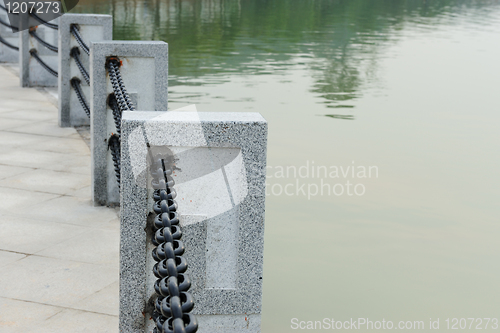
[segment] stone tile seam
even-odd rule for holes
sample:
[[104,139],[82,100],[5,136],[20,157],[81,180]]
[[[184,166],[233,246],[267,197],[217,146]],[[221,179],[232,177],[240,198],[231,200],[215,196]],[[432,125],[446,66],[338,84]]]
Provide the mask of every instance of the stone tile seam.
[[[65,172],[63,171],[50,169],[49,167],[37,167],[39,168],[34,168],[32,169],[39,170],[53,171],[56,172]],[[17,167],[24,167],[26,166],[21,166],[17,164],[10,164],[0,163],[0,166]],[[85,175],[89,176],[88,173],[75,172],[74,171],[70,172],[67,173],[71,173],[81,175]],[[48,193],[46,192],[41,192],[44,193]],[[53,153],[55,152],[51,152],[49,153]]]
[[[104,263],[100,264],[82,261],[73,260],[67,259],[56,258],[54,257],[36,254],[36,253],[32,254],[2,249],[0,249],[0,251],[1,251],[18,254],[25,255],[25,257],[9,263],[3,266],[4,267],[28,258],[29,257],[34,257],[50,259],[64,261],[74,263],[91,265],[99,267],[105,267],[110,265],[110,263]],[[120,280],[118,278],[117,280],[112,283],[114,283]],[[49,248],[45,248],[45,249],[39,251],[43,251]],[[63,243],[64,241],[61,242],[61,243],[57,243],[59,244]]]
[[[108,228],[104,228],[88,226],[88,224],[75,224],[66,222],[54,221],[54,219],[53,218],[47,219],[40,218],[40,220],[47,222],[51,222],[60,224],[73,226],[77,226],[94,230],[98,230],[109,231],[110,229]],[[6,214],[0,215],[0,219],[2,217],[19,217],[18,215],[14,215],[10,214]],[[101,221],[101,222],[106,223],[113,221],[111,220],[119,219],[119,218],[118,214],[117,216],[112,218],[108,220]],[[41,203],[48,201],[53,199],[51,199],[48,200],[40,202]],[[59,198],[54,198],[54,199],[58,199]],[[63,197],[65,196],[61,196],[59,197]]]
[[53,305],[53,304],[37,302],[28,300],[12,298],[8,297],[0,296],[0,299],[5,299],[23,302],[41,305],[53,307],[62,309],[60,311],[44,320],[48,320],[61,312],[65,310],[70,310],[81,311],[83,312],[96,314],[110,316],[108,317],[113,317],[118,318],[118,315],[112,315],[105,313],[98,312],[86,310],[79,309],[70,307],[66,307],[58,305]]
[[[61,197],[67,196],[68,197],[74,197],[78,198],[78,196],[65,193],[64,194],[51,192],[47,192],[38,190],[32,190],[34,189],[28,190],[17,187],[7,186],[0,184],[0,188],[10,189],[15,190],[19,190],[26,191],[31,193],[32,192],[38,193],[45,194],[57,195]],[[90,186],[88,185],[84,185],[83,187],[70,189],[69,191],[78,191],[84,188]],[[6,180],[9,180],[10,177],[8,178],[0,180],[0,183]],[[11,177],[13,177],[20,176],[18,175],[20,174],[12,176]],[[51,200],[53,199],[48,199]]]
[[[0,178],[0,181],[7,180],[12,177],[24,175],[26,173],[31,172],[37,170],[37,168],[28,168],[32,170],[27,170],[20,173],[18,173],[14,175],[8,176],[4,178]],[[6,165],[2,165],[0,166],[4,166]]]
[[[119,284],[119,278],[115,281],[114,281],[108,285],[107,285],[101,289],[95,292],[91,295],[90,295],[75,303],[76,305],[79,302],[85,301],[86,300],[103,291],[107,288],[111,287],[114,284],[118,282]],[[117,314],[116,316],[118,316]]]
[[74,138],[68,137],[74,134],[78,134],[78,133],[75,129],[75,133],[73,133],[63,136],[52,135],[35,133],[19,132],[14,130],[21,128],[26,126],[25,125],[21,125],[13,128],[9,129],[0,130],[0,132],[5,132],[19,134],[23,134],[35,136],[41,136],[49,138],[56,138],[74,140],[81,140],[81,138]]

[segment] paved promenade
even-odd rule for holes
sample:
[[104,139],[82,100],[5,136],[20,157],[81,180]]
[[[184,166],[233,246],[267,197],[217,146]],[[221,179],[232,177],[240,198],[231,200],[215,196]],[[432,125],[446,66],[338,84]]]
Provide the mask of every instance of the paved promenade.
[[50,96],[32,88],[19,88],[19,78],[10,70],[0,64],[0,333],[19,332],[53,333],[62,332],[118,332],[119,222],[117,210],[104,207],[93,207],[90,198],[90,150],[80,135],[74,128],[59,128],[57,124],[57,109]]

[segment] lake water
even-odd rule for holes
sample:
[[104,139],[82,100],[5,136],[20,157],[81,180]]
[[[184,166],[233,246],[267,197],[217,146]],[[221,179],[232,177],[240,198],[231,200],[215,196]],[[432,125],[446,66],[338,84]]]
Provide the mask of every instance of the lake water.
[[440,330],[447,330],[446,318],[465,318],[500,318],[500,189],[500,130],[500,1],[271,0],[129,1],[81,1],[75,11],[113,14],[115,39],[163,40],[169,43],[169,109],[195,104],[199,111],[259,111],[269,122],[268,172],[263,309],[263,332],[295,332],[293,321],[321,321],[325,318],[344,321],[360,317],[375,321],[423,321],[427,331],[430,321],[440,320]]

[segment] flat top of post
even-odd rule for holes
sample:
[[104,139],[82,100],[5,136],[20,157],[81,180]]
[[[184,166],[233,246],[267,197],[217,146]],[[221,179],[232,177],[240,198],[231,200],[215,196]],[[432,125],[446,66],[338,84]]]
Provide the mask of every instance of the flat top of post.
[[122,114],[122,119],[126,121],[137,122],[217,122],[240,123],[268,123],[260,113],[252,112],[189,112],[181,111],[183,112],[169,111],[162,112],[140,111],[127,111]]
[[73,13],[65,13],[60,17],[88,17],[95,18],[93,17],[108,18],[112,18],[112,16],[107,14],[93,14],[77,13],[79,14]]
[[167,44],[168,45],[169,44],[163,41],[133,41],[125,40],[127,41],[115,40],[110,40],[108,41],[98,41],[92,42],[92,44],[96,44],[115,45],[128,45],[126,44],[135,45],[142,45],[140,44],[148,45],[152,45],[156,44],[161,45]]

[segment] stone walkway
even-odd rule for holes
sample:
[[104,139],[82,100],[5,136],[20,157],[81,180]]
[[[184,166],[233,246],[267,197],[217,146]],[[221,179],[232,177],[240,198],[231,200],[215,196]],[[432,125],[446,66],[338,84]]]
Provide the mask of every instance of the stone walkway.
[[90,198],[90,152],[88,146],[74,128],[59,128],[57,122],[57,109],[50,97],[36,89],[19,87],[19,78],[4,66],[0,66],[0,332],[51,332],[118,332],[119,222],[117,210],[104,207],[93,207]]

